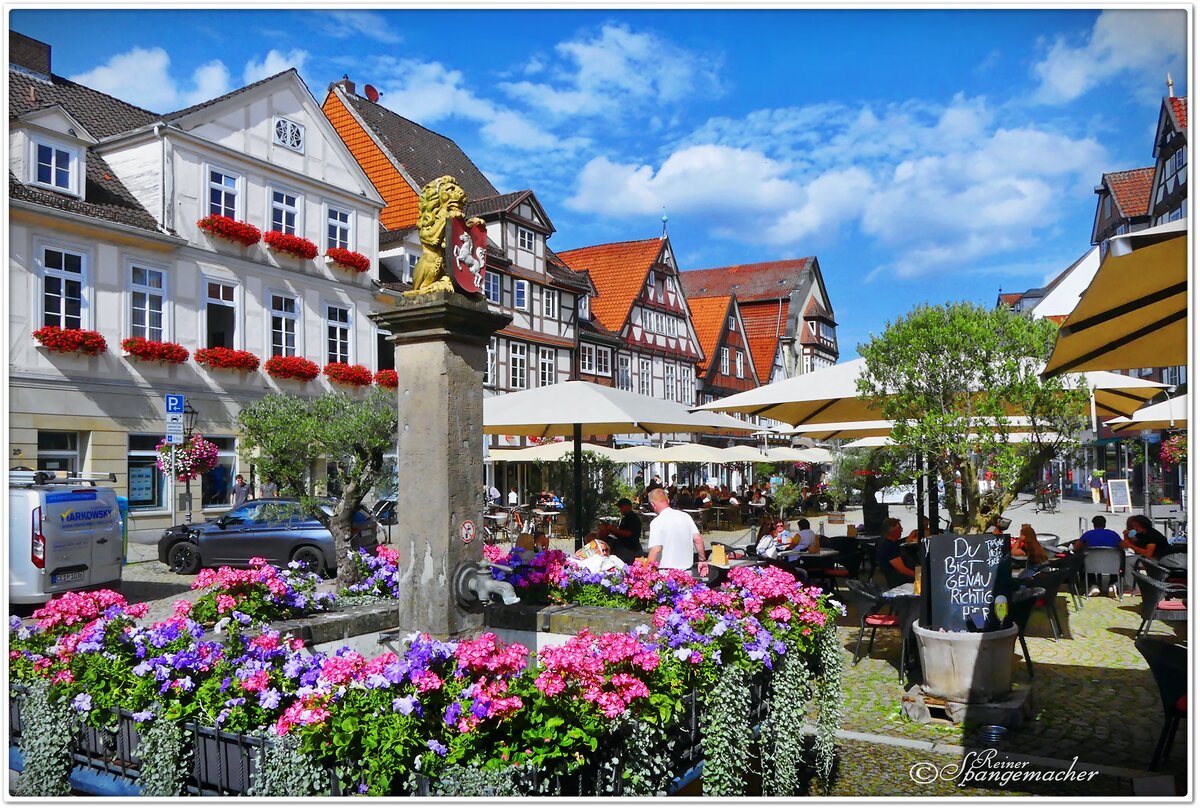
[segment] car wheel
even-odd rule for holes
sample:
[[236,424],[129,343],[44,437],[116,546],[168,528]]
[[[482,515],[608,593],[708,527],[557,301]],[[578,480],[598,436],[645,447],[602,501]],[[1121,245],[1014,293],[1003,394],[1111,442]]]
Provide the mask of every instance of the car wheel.
[[323,576],[324,560],[323,555],[318,549],[311,546],[302,546],[293,551],[291,556],[291,560],[300,563],[306,572],[311,572],[315,573],[319,576]]
[[189,541],[180,541],[171,546],[168,553],[168,566],[172,572],[183,575],[191,575],[197,573],[201,566],[201,558],[199,549],[196,543]]

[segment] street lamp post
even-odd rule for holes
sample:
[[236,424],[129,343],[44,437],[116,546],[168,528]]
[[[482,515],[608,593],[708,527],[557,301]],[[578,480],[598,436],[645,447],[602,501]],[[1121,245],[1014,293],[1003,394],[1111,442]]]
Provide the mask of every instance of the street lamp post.
[[[184,408],[184,426],[185,430],[184,439],[184,445],[190,444],[198,418],[198,412],[188,401]],[[190,473],[185,482],[185,490],[186,512],[185,523],[189,525],[192,521],[192,508],[191,477]]]

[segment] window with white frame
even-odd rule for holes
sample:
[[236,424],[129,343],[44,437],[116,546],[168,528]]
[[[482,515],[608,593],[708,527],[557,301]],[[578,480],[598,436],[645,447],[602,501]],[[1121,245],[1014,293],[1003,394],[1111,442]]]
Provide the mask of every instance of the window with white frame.
[[618,354],[618,366],[617,387],[622,390],[628,391],[632,391],[631,357],[625,354]]
[[270,330],[272,355],[283,356],[297,356],[297,329],[299,308],[297,299],[293,296],[273,293],[270,297],[271,303],[271,323]]
[[544,288],[542,293],[543,313],[544,317],[557,319],[559,310],[559,296],[557,291],[549,288]]
[[487,346],[486,353],[486,363],[483,383],[486,386],[491,386],[495,384],[496,377],[497,337],[491,337]]
[[239,191],[239,177],[235,175],[216,169],[209,169],[208,185],[209,189],[209,214],[237,218],[237,207]]
[[164,341],[165,279],[165,271],[136,265],[130,267],[131,275],[130,310],[130,336],[153,341]]
[[832,342],[835,338],[834,327],[827,323],[821,322],[819,325],[819,332],[822,339]]
[[578,315],[580,320],[590,320],[590,299],[588,295],[580,295],[578,298]]
[[492,303],[497,304],[501,304],[501,278],[499,274],[490,270],[485,272],[485,280],[484,289],[487,300]]
[[84,301],[83,292],[86,274],[86,259],[85,254],[43,245],[41,252],[43,274],[42,325],[76,329],[84,327]]
[[325,319],[327,346],[327,363],[335,362],[350,363],[350,311],[348,307],[330,304],[326,306],[326,315]]
[[298,195],[284,191],[272,189],[271,206],[271,229],[280,232],[291,235],[295,235],[297,231],[298,209]]
[[721,374],[728,375],[730,370],[730,352],[728,347],[722,347],[720,353],[720,370]]
[[406,263],[403,281],[412,284],[416,267],[419,261],[419,255],[414,252],[406,254]]
[[305,126],[280,116],[276,116],[274,120],[273,143],[303,154],[304,148],[304,142]]
[[555,349],[551,347],[539,347],[539,386],[543,387],[555,384],[557,378],[556,357],[557,353]]
[[743,352],[737,351],[735,355],[735,374],[738,379],[744,378],[744,357]]
[[803,359],[803,373],[810,373],[813,369],[813,356],[806,354]]
[[514,281],[514,308],[523,311],[529,311],[529,293],[530,285],[527,280],[518,279]]
[[519,226],[517,227],[518,247],[522,250],[534,252],[535,244],[535,235],[532,230]]
[[510,342],[508,354],[509,370],[509,385],[512,390],[525,389],[527,385],[527,353],[528,347],[525,343]]
[[736,322],[734,316],[729,316],[727,320],[727,327],[730,332],[734,331],[736,327]]
[[611,376],[611,349],[604,347],[596,347],[596,375]]
[[80,180],[81,168],[80,160],[81,150],[77,147],[72,147],[35,137],[31,142],[32,157],[31,161],[30,180],[34,184],[77,195],[81,194],[81,184]]
[[1186,384],[1187,379],[1185,366],[1173,366],[1164,369],[1163,380],[1164,384],[1177,386]]
[[682,366],[680,374],[680,395],[679,400],[684,404],[689,405],[693,404],[695,390],[694,369],[690,366]]
[[648,396],[653,396],[653,380],[652,363],[650,359],[646,358],[639,358],[639,393]]
[[664,398],[678,398],[678,393],[676,387],[676,368],[674,364],[668,363],[664,365],[664,383],[665,387],[664,394]]
[[352,240],[351,227],[352,215],[350,211],[327,205],[327,242],[326,249],[351,249]]
[[581,343],[579,347],[579,367],[581,373],[587,373],[591,374],[595,373],[595,347],[589,344],[585,344]]
[[205,313],[206,317],[206,334],[205,347],[217,347],[234,348],[237,327],[236,284],[216,281],[209,281],[206,285]]
[[71,431],[57,431],[37,430],[37,469],[46,471],[76,473],[80,471],[79,457],[80,453],[80,433]]

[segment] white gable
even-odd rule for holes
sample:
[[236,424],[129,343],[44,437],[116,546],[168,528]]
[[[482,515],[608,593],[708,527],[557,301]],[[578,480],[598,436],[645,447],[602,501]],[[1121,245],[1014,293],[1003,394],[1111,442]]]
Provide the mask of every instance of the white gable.
[[19,124],[29,125],[54,134],[62,138],[71,140],[90,145],[96,144],[97,140],[72,116],[61,106],[56,105],[32,111],[22,116],[18,120]]

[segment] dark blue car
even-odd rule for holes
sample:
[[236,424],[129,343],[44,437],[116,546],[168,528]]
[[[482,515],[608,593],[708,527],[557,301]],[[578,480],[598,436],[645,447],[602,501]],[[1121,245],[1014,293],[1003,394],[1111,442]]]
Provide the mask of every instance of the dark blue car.
[[[158,544],[159,560],[169,566],[173,572],[188,575],[196,573],[202,567],[248,567],[250,558],[261,557],[280,567],[295,560],[321,575],[336,575],[337,562],[332,535],[312,514],[306,512],[296,499],[267,498],[250,501],[229,511],[220,517],[201,524],[183,524],[167,529]],[[352,547],[373,550],[378,542],[377,520],[360,507],[353,521]],[[321,505],[326,514],[332,513],[330,505]]]

